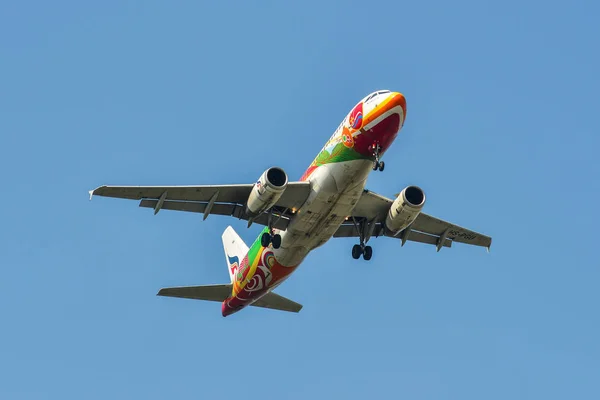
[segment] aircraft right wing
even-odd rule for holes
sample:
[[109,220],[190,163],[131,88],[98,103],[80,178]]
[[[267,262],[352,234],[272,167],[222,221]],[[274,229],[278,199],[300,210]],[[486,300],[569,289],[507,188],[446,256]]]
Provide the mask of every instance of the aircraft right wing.
[[334,234],[334,237],[360,237],[360,233],[365,237],[376,236],[385,236],[402,240],[402,245],[408,240],[422,243],[435,245],[438,250],[442,247],[451,247],[453,242],[457,242],[490,248],[492,241],[491,237],[440,219],[421,212],[409,227],[396,236],[392,235],[383,228],[387,214],[394,200],[385,197],[365,189],[354,210],[352,218],[344,222]]

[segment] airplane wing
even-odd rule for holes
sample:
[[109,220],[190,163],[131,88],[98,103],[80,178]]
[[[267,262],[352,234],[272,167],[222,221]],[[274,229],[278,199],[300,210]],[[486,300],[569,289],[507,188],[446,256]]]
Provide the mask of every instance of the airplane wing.
[[396,238],[402,240],[402,246],[407,240],[429,244],[436,245],[438,250],[442,247],[451,247],[453,242],[458,242],[472,245],[485,247],[489,250],[492,241],[491,237],[485,235],[437,218],[421,212],[412,224],[395,237],[384,230],[384,223],[389,209],[394,200],[385,197],[365,189],[353,212],[352,219],[344,222],[335,233],[333,237],[358,237],[361,230],[367,237],[374,236],[384,236]]
[[[98,196],[136,200],[140,200],[139,207],[153,208],[155,214],[162,209],[180,211],[203,213],[205,218],[211,214],[232,216],[241,219],[248,220],[245,210],[245,205],[253,188],[254,184],[232,184],[226,185],[172,186],[101,186],[89,192],[91,199],[94,195]],[[310,193],[310,182],[289,182],[284,192],[273,208],[273,227],[285,231],[291,216],[289,210],[300,208]],[[268,215],[264,213],[254,219],[253,223],[268,225]]]

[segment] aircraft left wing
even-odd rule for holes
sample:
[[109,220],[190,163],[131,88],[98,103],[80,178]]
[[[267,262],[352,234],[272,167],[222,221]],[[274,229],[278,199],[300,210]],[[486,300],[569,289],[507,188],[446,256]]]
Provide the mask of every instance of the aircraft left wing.
[[[94,196],[99,196],[135,200],[140,200],[139,207],[153,208],[156,215],[161,209],[203,213],[205,218],[211,214],[231,216],[240,219],[248,220],[245,210],[246,203],[255,184],[230,184],[225,185],[171,186],[101,186],[89,192],[90,200]],[[288,182],[286,188],[273,207],[273,228],[285,230],[292,214],[288,210],[300,208],[310,193],[310,182]],[[264,213],[253,219],[253,223],[268,225],[269,214]]]
[[492,241],[491,237],[429,215],[421,212],[409,227],[396,236],[392,235],[384,229],[385,220],[388,212],[394,200],[385,197],[365,189],[353,212],[352,218],[344,222],[334,234],[334,237],[360,237],[359,231],[367,239],[372,236],[386,236],[402,240],[402,246],[407,240],[435,245],[439,251],[443,247],[451,247],[453,242],[458,242],[483,247],[490,248]]

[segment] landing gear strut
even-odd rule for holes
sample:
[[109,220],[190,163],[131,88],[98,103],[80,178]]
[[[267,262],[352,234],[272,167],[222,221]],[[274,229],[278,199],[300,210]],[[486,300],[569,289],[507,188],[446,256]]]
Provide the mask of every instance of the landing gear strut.
[[379,143],[372,144],[373,154],[375,156],[375,160],[374,164],[373,169],[374,170],[384,171],[385,163],[379,159],[381,150]]
[[[360,244],[355,244],[352,248],[352,257],[355,259],[359,259],[361,254],[366,261],[371,259],[373,251],[371,246],[364,245],[369,237],[374,226],[365,225],[364,226],[362,222],[360,228],[353,216],[352,219],[359,236]],[[365,236],[367,237],[365,241]]]

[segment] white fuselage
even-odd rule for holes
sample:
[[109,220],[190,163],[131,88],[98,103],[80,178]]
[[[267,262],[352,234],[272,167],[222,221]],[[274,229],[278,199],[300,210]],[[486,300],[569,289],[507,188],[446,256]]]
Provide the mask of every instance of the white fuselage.
[[[240,276],[246,280],[234,286],[232,295],[223,302],[222,310],[224,317],[254,302],[278,286],[290,276],[312,250],[326,243],[352,214],[364,191],[369,173],[376,169],[383,170],[383,163],[378,160],[394,140],[404,121],[406,105],[404,96],[400,93],[385,90],[372,93],[359,102],[345,117],[300,180],[310,183],[310,193],[298,210],[291,210],[292,215],[285,231],[276,230],[272,236],[282,240],[277,246],[263,244],[263,240],[269,229],[264,230],[255,243],[257,249],[250,259],[245,257],[248,267],[246,276]],[[266,282],[265,290],[261,291],[246,287],[251,278],[253,282]],[[369,246],[363,247],[364,242],[361,236],[361,250],[370,250]],[[371,257],[364,253],[366,260]],[[260,209],[258,203],[255,208]]]
[[278,232],[282,237],[282,243],[280,248],[273,251],[278,262],[285,266],[295,266],[301,263],[311,250],[322,245],[328,241],[348,216],[350,216],[364,189],[369,174],[372,170],[373,162],[369,160],[355,160],[324,165],[316,169],[308,180],[311,184],[311,194],[305,203],[296,213],[285,231]]

